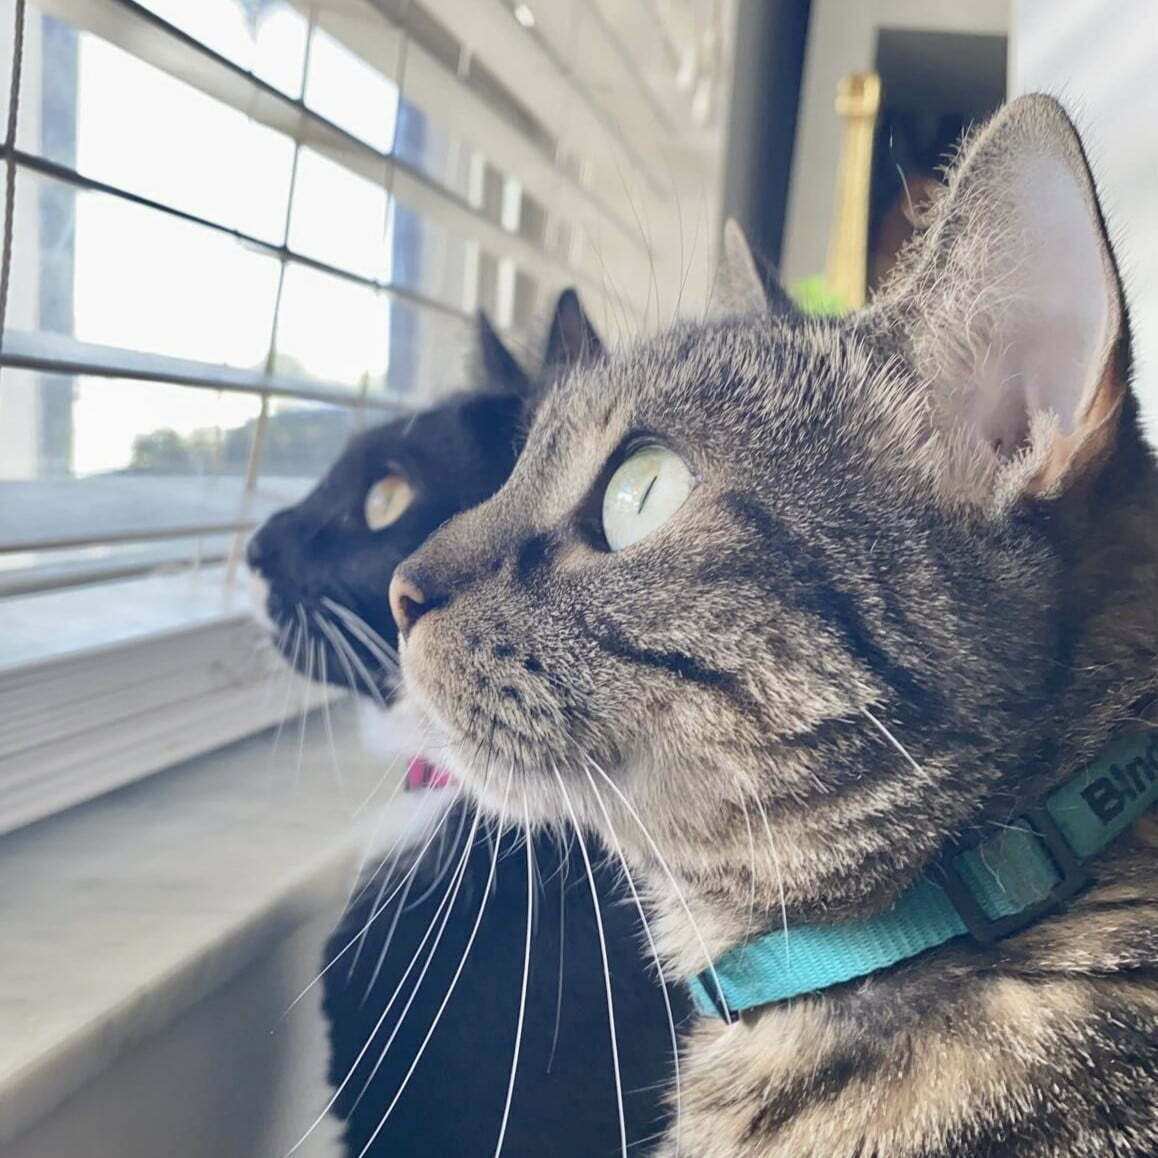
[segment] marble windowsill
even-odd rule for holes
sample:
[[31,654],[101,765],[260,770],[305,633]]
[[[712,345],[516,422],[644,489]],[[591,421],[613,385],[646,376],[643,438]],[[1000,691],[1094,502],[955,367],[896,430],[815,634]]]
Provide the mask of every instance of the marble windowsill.
[[341,906],[362,856],[389,843],[401,829],[417,821],[413,797],[399,797],[389,806],[362,807],[369,796],[384,802],[394,785],[386,756],[367,757],[357,744],[351,706],[338,706],[340,785],[322,720],[287,724],[275,751],[270,732],[255,736],[0,839],[0,1145],[13,1138],[99,1074],[136,1042],[162,1028],[322,909]]

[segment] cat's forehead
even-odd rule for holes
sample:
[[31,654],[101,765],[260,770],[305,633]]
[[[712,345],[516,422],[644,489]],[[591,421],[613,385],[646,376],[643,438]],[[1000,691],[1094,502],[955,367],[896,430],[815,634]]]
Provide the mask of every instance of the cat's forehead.
[[882,380],[896,370],[896,359],[866,331],[836,320],[754,317],[729,319],[709,326],[680,326],[622,355],[612,357],[577,375],[549,398],[541,415],[535,443],[554,452],[599,444],[606,452],[630,433],[646,433],[701,445],[768,446],[798,440],[805,429],[820,438],[855,438],[858,429],[876,424],[889,400],[881,390]]

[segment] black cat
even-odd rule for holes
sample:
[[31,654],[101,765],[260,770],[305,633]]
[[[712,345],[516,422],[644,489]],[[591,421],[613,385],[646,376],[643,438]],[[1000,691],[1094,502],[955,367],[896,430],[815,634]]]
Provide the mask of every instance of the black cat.
[[[325,951],[328,962],[368,925],[377,901],[407,882],[370,924],[363,947],[326,972],[324,1006],[330,1024],[331,1074],[349,1155],[468,1156],[494,1154],[508,1093],[523,977],[528,878],[528,850],[500,836],[490,895],[478,918],[496,850],[492,834],[472,829],[474,812],[457,803],[426,852],[411,851],[384,864],[351,905]],[[265,604],[279,647],[296,666],[389,704],[394,692],[396,632],[385,594],[394,567],[447,519],[496,492],[514,465],[529,414],[541,392],[572,366],[601,355],[601,345],[572,290],[558,300],[539,377],[528,377],[486,321],[480,318],[483,387],[422,413],[358,435],[316,489],[298,505],[273,516],[250,542],[249,566],[267,585]],[[590,888],[578,853],[541,834],[531,844],[535,901],[524,1025],[503,1154],[586,1157],[619,1153],[620,1130],[602,960]],[[664,994],[641,936],[638,914],[623,890],[615,867],[597,854],[592,864],[607,946],[617,1030],[617,1051],[628,1140],[640,1143],[664,1127],[663,1092],[674,1069],[667,999],[677,1027],[689,1011],[683,991]],[[406,1077],[442,1004],[477,920],[478,928],[461,974],[411,1078]],[[439,910],[460,862],[465,867],[453,905]],[[446,923],[433,956],[427,931]]]

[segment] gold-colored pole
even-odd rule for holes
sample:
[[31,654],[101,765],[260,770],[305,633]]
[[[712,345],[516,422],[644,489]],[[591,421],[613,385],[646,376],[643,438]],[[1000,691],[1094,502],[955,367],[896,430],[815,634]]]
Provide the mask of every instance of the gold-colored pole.
[[869,200],[875,127],[880,105],[881,89],[880,78],[875,72],[850,74],[838,83],[835,110],[844,123],[832,228],[830,236],[826,278],[827,289],[838,297],[845,309],[856,309],[863,305],[866,297]]

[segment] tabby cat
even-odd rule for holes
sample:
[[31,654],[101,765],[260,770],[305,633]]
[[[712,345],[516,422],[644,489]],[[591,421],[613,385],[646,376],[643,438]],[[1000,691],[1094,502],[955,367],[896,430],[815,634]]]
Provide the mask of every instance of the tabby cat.
[[[528,887],[535,893],[534,933],[517,1072],[505,1132],[505,1153],[531,1154],[564,1116],[569,1126],[551,1147],[562,1158],[614,1153],[619,1133],[613,1060],[608,1039],[590,1012],[604,1000],[604,968],[592,904],[579,855],[544,832],[531,843],[535,881],[528,880],[528,854],[508,836],[498,844],[498,868],[489,873],[496,849],[491,832],[473,828],[473,809],[447,789],[448,812],[428,846],[424,826],[415,826],[416,845],[388,857],[362,885],[325,949],[324,1009],[329,1025],[332,1110],[343,1122],[348,1155],[490,1155],[501,1129],[519,1023]],[[398,638],[384,596],[393,567],[451,515],[488,497],[508,475],[525,431],[526,413],[563,368],[599,357],[602,347],[573,290],[563,292],[555,309],[538,377],[527,376],[482,315],[478,323],[482,387],[420,413],[374,427],[357,436],[314,491],[299,504],[274,516],[254,537],[247,553],[284,657],[313,677],[351,686],[364,696],[364,733],[393,735],[401,722],[373,707],[392,703],[398,676],[392,653]],[[665,1118],[661,1092],[673,1069],[670,1015],[680,1022],[689,1012],[682,992],[668,996],[656,983],[654,961],[640,947],[639,916],[623,899],[615,867],[595,864],[596,883],[618,1003],[629,1035],[617,1059],[626,1082],[625,1123],[632,1140],[653,1136]],[[486,890],[491,898],[458,982],[429,1043],[423,1047],[472,930],[478,897]],[[463,880],[448,909],[441,908],[460,862]]]
[[[513,824],[576,825],[622,853],[642,893],[668,974],[694,986],[702,1014],[688,1036],[671,1097],[679,1116],[654,1153],[709,1158],[953,1158],[1158,1155],[1158,923],[1154,824],[1143,818],[1089,858],[1066,832],[1086,833],[1096,848],[1155,797],[1158,753],[1158,471],[1139,430],[1125,300],[1091,177],[1076,130],[1051,98],[1017,99],[963,146],[942,198],[893,283],[862,312],[821,320],[761,306],[669,332],[572,374],[543,404],[512,477],[490,501],[448,523],[396,572],[391,587],[407,691],[448,742],[448,765],[486,809]],[[929,947],[874,963],[863,941],[919,904],[918,934],[940,913]],[[1013,886],[1050,874],[1031,905],[1001,890]]]

